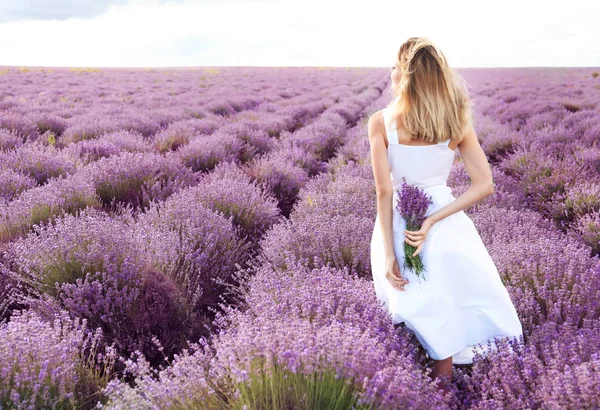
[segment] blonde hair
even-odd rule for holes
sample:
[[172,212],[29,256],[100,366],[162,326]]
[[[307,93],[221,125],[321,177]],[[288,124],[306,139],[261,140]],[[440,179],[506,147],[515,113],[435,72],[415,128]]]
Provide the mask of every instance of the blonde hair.
[[451,138],[461,138],[472,125],[471,102],[463,78],[453,69],[449,66],[443,53],[426,37],[412,37],[400,46],[397,59],[400,63],[401,77],[397,85],[392,84],[392,94],[394,98],[387,106],[392,114],[388,116],[389,127],[393,119],[407,131],[413,138],[428,142],[441,142]]

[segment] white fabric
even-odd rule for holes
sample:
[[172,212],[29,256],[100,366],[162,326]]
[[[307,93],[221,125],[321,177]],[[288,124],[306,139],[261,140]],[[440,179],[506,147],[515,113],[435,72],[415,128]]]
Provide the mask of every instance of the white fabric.
[[[489,342],[493,350],[497,349],[493,338],[522,336],[522,326],[513,304],[496,267],[472,221],[464,211],[459,211],[435,223],[430,230],[420,253],[425,269],[425,278],[419,281],[412,271],[404,268],[404,253],[403,249],[405,222],[396,209],[397,190],[401,189],[403,176],[408,183],[420,187],[433,198],[427,213],[429,215],[456,199],[446,183],[455,154],[448,146],[449,140],[436,145],[418,146],[399,144],[394,122],[385,130],[389,141],[388,154],[393,189],[393,227],[394,249],[402,275],[410,280],[403,291],[395,289],[385,276],[385,252],[378,214],[376,218],[371,240],[371,266],[376,295],[390,315],[394,324],[404,322],[407,329],[413,333],[431,358],[439,360],[453,356],[453,364],[469,364],[473,362],[473,351],[475,347],[483,355]],[[383,110],[386,119],[388,108]]]

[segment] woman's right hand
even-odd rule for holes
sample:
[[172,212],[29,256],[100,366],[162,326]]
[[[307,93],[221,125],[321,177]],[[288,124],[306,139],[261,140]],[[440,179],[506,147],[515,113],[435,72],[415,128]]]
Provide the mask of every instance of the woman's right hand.
[[405,291],[404,286],[409,283],[408,279],[402,277],[398,263],[395,257],[391,258],[387,258],[386,263],[386,277],[390,282],[394,288],[401,291]]

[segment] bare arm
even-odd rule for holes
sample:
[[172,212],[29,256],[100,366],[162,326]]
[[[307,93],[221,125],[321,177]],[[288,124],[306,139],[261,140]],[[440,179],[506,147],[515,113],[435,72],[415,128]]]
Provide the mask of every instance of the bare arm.
[[376,187],[377,201],[377,210],[382,231],[386,256],[395,259],[395,254],[393,244],[392,211],[392,206],[393,189],[390,174],[390,170],[386,145],[384,137],[385,129],[380,110],[370,116],[368,123],[368,131],[371,155],[371,160]]
[[459,151],[471,180],[471,184],[469,188],[454,201],[438,210],[429,217],[434,223],[439,221],[448,216],[465,209],[490,195],[494,192],[494,187],[492,173],[486,156],[479,143],[475,130],[472,126],[469,131],[458,146]]

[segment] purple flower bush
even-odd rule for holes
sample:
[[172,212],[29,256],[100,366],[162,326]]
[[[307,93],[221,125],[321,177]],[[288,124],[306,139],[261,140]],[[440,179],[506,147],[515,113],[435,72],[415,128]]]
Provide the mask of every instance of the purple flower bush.
[[520,147],[502,163],[501,167],[504,172],[518,181],[520,190],[525,195],[527,206],[541,213],[547,217],[553,217],[553,208],[548,206],[557,195],[564,194],[568,187],[573,186],[580,178],[585,169],[573,157],[558,161],[550,156],[534,151],[528,151]]
[[296,222],[312,218],[316,212],[331,215],[347,215],[352,214],[371,219],[376,213],[376,203],[372,200],[375,190],[372,179],[354,175],[345,167],[334,173],[326,172],[315,177],[304,187],[299,191],[299,198],[290,217],[292,221]]
[[354,214],[342,215],[333,215],[326,213],[315,212],[313,216],[299,221],[285,221],[273,227],[260,242],[263,251],[260,256],[262,262],[280,269],[287,269],[289,265],[288,258],[311,268],[326,266],[340,268],[347,267],[352,273],[356,273],[363,277],[368,277],[370,273],[369,242],[356,232],[369,232],[373,226],[373,222],[371,218]]
[[120,148],[122,151],[137,152],[152,152],[153,148],[151,145],[143,135],[137,132],[133,131],[122,130],[110,133],[103,134],[100,139]]
[[401,333],[399,337],[387,334],[395,331],[385,311],[381,310],[376,300],[369,281],[348,273],[347,268],[339,269],[330,267],[310,268],[289,260],[289,269],[279,270],[265,264],[253,270],[241,273],[248,276],[240,288],[240,296],[243,301],[242,309],[226,308],[224,314],[219,314],[215,321],[223,331],[236,326],[239,315],[256,317],[260,316],[267,320],[277,320],[282,317],[293,317],[305,319],[318,326],[325,326],[336,322],[350,323],[366,331],[373,331],[381,338],[380,343],[387,345],[391,349],[417,360],[415,345],[409,343],[409,333]]
[[200,312],[217,303],[228,286],[232,284],[236,270],[247,260],[251,244],[240,237],[233,225],[233,214],[228,218],[204,205],[202,197],[195,189],[185,189],[162,202],[152,202],[146,212],[140,215],[137,224],[133,227],[136,249],[151,258],[153,266],[172,279],[185,298],[190,308]]
[[[331,175],[332,180],[339,178],[343,174],[349,177],[358,177],[368,179],[372,179],[372,165],[367,161],[362,160],[360,161],[350,160],[346,157],[338,156],[327,162],[330,166],[328,171]],[[360,146],[352,141],[348,141],[346,145],[352,145],[355,147]],[[349,134],[353,134],[352,130]]]
[[326,161],[333,157],[338,146],[342,145],[347,129],[347,122],[339,115],[333,112],[326,112],[318,120],[291,135],[294,143],[306,151],[314,154],[316,158],[322,161]]
[[50,146],[44,146],[38,143],[32,143],[23,145],[13,150],[6,151],[0,153],[0,163],[4,167],[19,171],[34,178],[40,186],[44,184],[50,179],[60,176],[67,176],[74,173],[78,164],[76,157]]
[[[252,117],[250,118],[251,126],[258,130],[262,130],[266,132],[269,137],[279,137],[281,133],[287,130],[292,130],[299,125],[293,117],[286,114],[286,107],[283,112],[280,112],[281,107],[272,103],[265,102],[252,112]],[[253,138],[248,141],[260,150],[255,138]],[[240,121],[246,124],[244,117],[240,117]],[[227,125],[225,125],[223,131],[228,130]],[[238,116],[243,115],[241,112]]]
[[0,203],[0,242],[26,235],[34,225],[44,222],[49,222],[53,219],[65,213],[74,214],[79,210],[89,207],[101,208],[101,204],[95,189],[90,180],[77,173],[64,178],[61,176],[51,179],[47,184],[23,191],[17,198],[7,203]]
[[221,162],[239,162],[249,148],[247,144],[233,135],[219,132],[209,135],[200,135],[194,138],[186,145],[181,147],[174,153],[180,160],[182,164],[196,172],[208,172]]
[[85,140],[67,145],[63,150],[80,159],[84,166],[101,158],[117,155],[124,151],[133,152],[153,152],[154,150],[150,143],[146,141],[142,134],[132,131],[123,130],[104,134],[97,139]]
[[564,192],[555,194],[551,202],[546,206],[552,214],[553,219],[558,225],[564,229],[570,227],[583,217],[594,212],[600,211],[600,182],[583,181],[566,187]]
[[576,160],[583,165],[586,175],[592,175],[600,173],[600,148],[593,146],[591,147],[582,147],[579,149],[574,151],[573,155]]
[[[369,140],[362,138],[364,135],[364,124],[360,121],[356,126],[348,130],[344,143],[344,144],[336,149],[336,156],[327,162],[331,167],[335,167],[353,164],[366,164],[370,165],[364,156],[364,152],[369,150],[370,148]],[[372,173],[372,168],[368,171]]]
[[228,116],[233,114],[238,110],[228,101],[218,100],[216,101],[212,101],[207,103],[205,107],[206,110],[215,115],[222,116]]
[[108,158],[108,157],[120,154],[121,150],[118,146],[108,141],[101,139],[95,139],[93,140],[85,140],[70,144],[66,147],[63,150],[80,159],[80,161],[84,166],[101,158]]
[[68,144],[80,141],[99,138],[101,135],[122,130],[139,133],[147,137],[154,135],[161,127],[160,119],[151,114],[124,112],[121,107],[113,111],[84,113],[71,119],[68,126],[58,140],[58,144],[62,147],[67,146]]
[[72,119],[71,120],[69,125],[59,139],[59,145],[64,146],[81,141],[95,139],[106,133],[114,132],[120,129],[114,116],[104,115],[105,116],[100,116],[95,113],[91,113],[91,114],[78,116]]
[[[357,395],[363,403],[367,402],[389,408],[410,404],[428,406],[442,405],[430,385],[416,367],[416,349],[409,339],[408,333],[396,334],[386,313],[378,304],[369,282],[343,270],[326,267],[312,270],[292,263],[289,270],[280,271],[264,266],[254,273],[247,283],[248,290],[243,293],[244,305],[242,310],[229,310],[217,320],[223,329],[236,328],[236,332],[220,333],[220,339],[214,343],[217,358],[222,357],[223,363],[233,364],[235,368],[230,368],[238,380],[246,380],[251,371],[254,358],[265,356],[267,366],[270,361],[281,364],[291,369],[295,373],[322,372],[326,369],[314,367],[317,362],[332,368],[342,377],[351,380],[364,380]],[[339,331],[354,333],[355,343],[345,346],[346,337],[333,334]],[[311,339],[316,336],[318,340],[322,334],[328,342],[317,347]],[[289,335],[268,339],[267,335],[280,332]],[[232,354],[237,358],[234,363],[224,361]],[[261,342],[252,344],[244,343],[249,339]],[[362,346],[362,354],[356,355],[357,349]],[[379,348],[366,347],[372,343]],[[324,355],[320,360],[313,355]],[[336,363],[343,364],[343,368],[337,367]],[[404,389],[399,386],[408,386],[412,389]],[[393,383],[394,379],[400,384]]]
[[139,349],[154,362],[159,356],[152,341],[153,334],[166,345],[168,351],[181,349],[184,328],[186,324],[186,308],[184,299],[172,280],[161,273],[154,271],[146,254],[139,252],[128,229],[133,222],[126,212],[120,217],[112,217],[96,209],[86,208],[76,216],[69,215],[56,219],[53,224],[37,225],[27,237],[10,243],[6,255],[9,267],[24,285],[19,301],[44,315],[50,315],[58,309],[65,309],[74,317],[85,319],[92,328],[100,327],[109,343],[114,342],[119,352],[132,352]]
[[10,168],[0,168],[0,199],[7,201],[7,202],[12,200],[24,191],[37,186],[37,181],[32,177]]
[[64,118],[56,114],[51,112],[46,112],[40,111],[38,112],[30,113],[30,117],[36,125],[39,133],[43,135],[47,132],[49,132],[56,136],[60,136],[64,132],[68,125],[68,121]]
[[[426,380],[425,376],[411,369],[410,360],[380,343],[372,332],[362,330],[355,325],[336,322],[320,327],[306,320],[292,317],[268,322],[260,316],[255,318],[247,318],[238,325],[236,332],[222,333],[215,342],[216,361],[225,364],[237,383],[248,381],[255,371],[272,368],[271,372],[291,372],[290,388],[302,391],[300,386],[308,379],[315,379],[324,386],[322,395],[308,395],[305,405],[313,409],[323,397],[330,397],[342,407],[372,402],[392,408],[413,405],[419,407],[438,406],[443,407],[442,398],[436,393],[432,382]],[[253,403],[250,393],[240,389],[247,402]],[[365,383],[367,392],[362,398],[360,381]],[[336,385],[336,380],[341,380],[344,385],[349,384],[346,390]],[[269,398],[268,394],[256,400]],[[287,394],[285,390],[278,395]]]
[[585,319],[592,320],[600,319],[600,287],[592,286],[600,266],[598,260],[589,257],[589,250],[575,238],[566,235],[556,229],[551,222],[533,211],[521,210],[510,210],[492,207],[482,207],[471,216],[512,297],[525,331],[549,321],[560,323],[567,322],[576,328],[582,327]]
[[593,211],[580,217],[573,226],[573,230],[581,239],[585,244],[589,246],[594,255],[600,255],[600,211]]
[[285,139],[278,141],[278,145],[273,154],[280,157],[282,161],[284,161],[294,165],[306,171],[309,178],[311,178],[321,173],[328,171],[329,167],[329,163],[318,159],[314,153],[305,150],[294,143],[293,139],[289,138],[285,138]]
[[180,163],[176,157],[150,153],[122,152],[120,155],[103,158],[78,171],[94,184],[97,194],[104,206],[112,206],[113,202],[129,204],[136,208],[146,208],[150,202],[163,200],[182,189],[197,184],[197,178],[191,170]]
[[26,116],[12,111],[0,111],[0,129],[3,129],[20,136],[24,142],[36,140],[40,135],[37,127],[34,121]]
[[211,408],[219,405],[219,399],[210,385],[211,380],[218,384],[217,377],[227,380],[218,373],[213,359],[214,355],[204,340],[200,338],[200,343],[191,343],[192,354],[187,350],[182,351],[167,368],[155,371],[141,353],[137,352],[132,358],[120,359],[125,365],[125,373],[134,379],[134,386],[117,378],[109,381],[102,393],[109,399],[104,403],[98,403],[97,408],[101,409],[108,408],[160,409],[194,407],[205,408]]
[[221,126],[218,119],[211,116],[199,119],[195,118],[183,120],[169,124],[165,129],[159,132],[153,137],[153,141],[156,152],[163,153],[169,151],[176,151],[179,147],[187,145],[194,137],[203,134],[207,135],[211,134]]
[[256,122],[234,122],[220,127],[219,131],[222,132],[232,134],[252,148],[249,152],[253,152],[257,155],[262,155],[267,153],[274,149],[276,145],[276,139],[271,136],[269,132],[260,127]]
[[189,189],[190,194],[195,195],[196,200],[208,208],[223,214],[226,219],[233,215],[232,223],[239,231],[240,237],[256,244],[267,230],[280,221],[281,215],[276,199],[259,188],[256,184],[252,183],[250,177],[233,163],[229,162],[222,162],[210,173],[206,174],[198,185]]
[[[509,155],[513,153],[516,148],[519,141],[519,135],[517,131],[507,130],[499,127],[496,129],[490,130],[481,144],[482,147],[490,163],[497,163]],[[477,135],[481,137],[481,132]]]
[[0,128],[0,151],[4,151],[12,149],[15,149],[20,146],[24,143],[22,136],[15,132],[4,128]]
[[286,161],[279,151],[274,151],[253,160],[249,163],[242,166],[242,168],[251,178],[252,182],[256,183],[267,193],[278,199],[278,206],[283,216],[288,217],[298,197],[299,190],[308,182],[309,178],[308,173],[303,169]]
[[2,255],[7,245],[3,245],[0,251],[0,322],[8,320],[13,311],[19,308],[14,302],[15,294],[19,294],[19,283],[18,278],[15,277],[14,273],[3,264],[3,259]]
[[325,111],[324,115],[329,115],[329,113],[334,113],[342,117],[349,126],[353,126],[360,120],[363,113],[362,106],[360,98],[351,98],[344,101],[334,105],[330,107]]
[[540,326],[527,344],[511,344],[513,352],[508,349],[507,341],[502,341],[497,352],[492,352],[483,360],[476,360],[471,370],[455,368],[455,381],[461,388],[457,398],[466,408],[487,408],[491,407],[508,408],[595,408],[599,406],[598,365],[598,352],[597,347],[600,340],[600,327],[596,321],[586,321],[586,327],[576,330],[566,323],[559,325],[551,321]]
[[102,336],[101,332],[88,332],[86,321],[77,319],[72,320],[64,310],[52,321],[43,320],[39,315],[32,311],[16,311],[7,323],[0,323],[0,408],[74,408],[95,403],[92,397],[97,396],[107,384],[107,380],[116,358],[115,351],[107,347],[106,354],[100,356],[99,363],[94,363],[94,355]]

